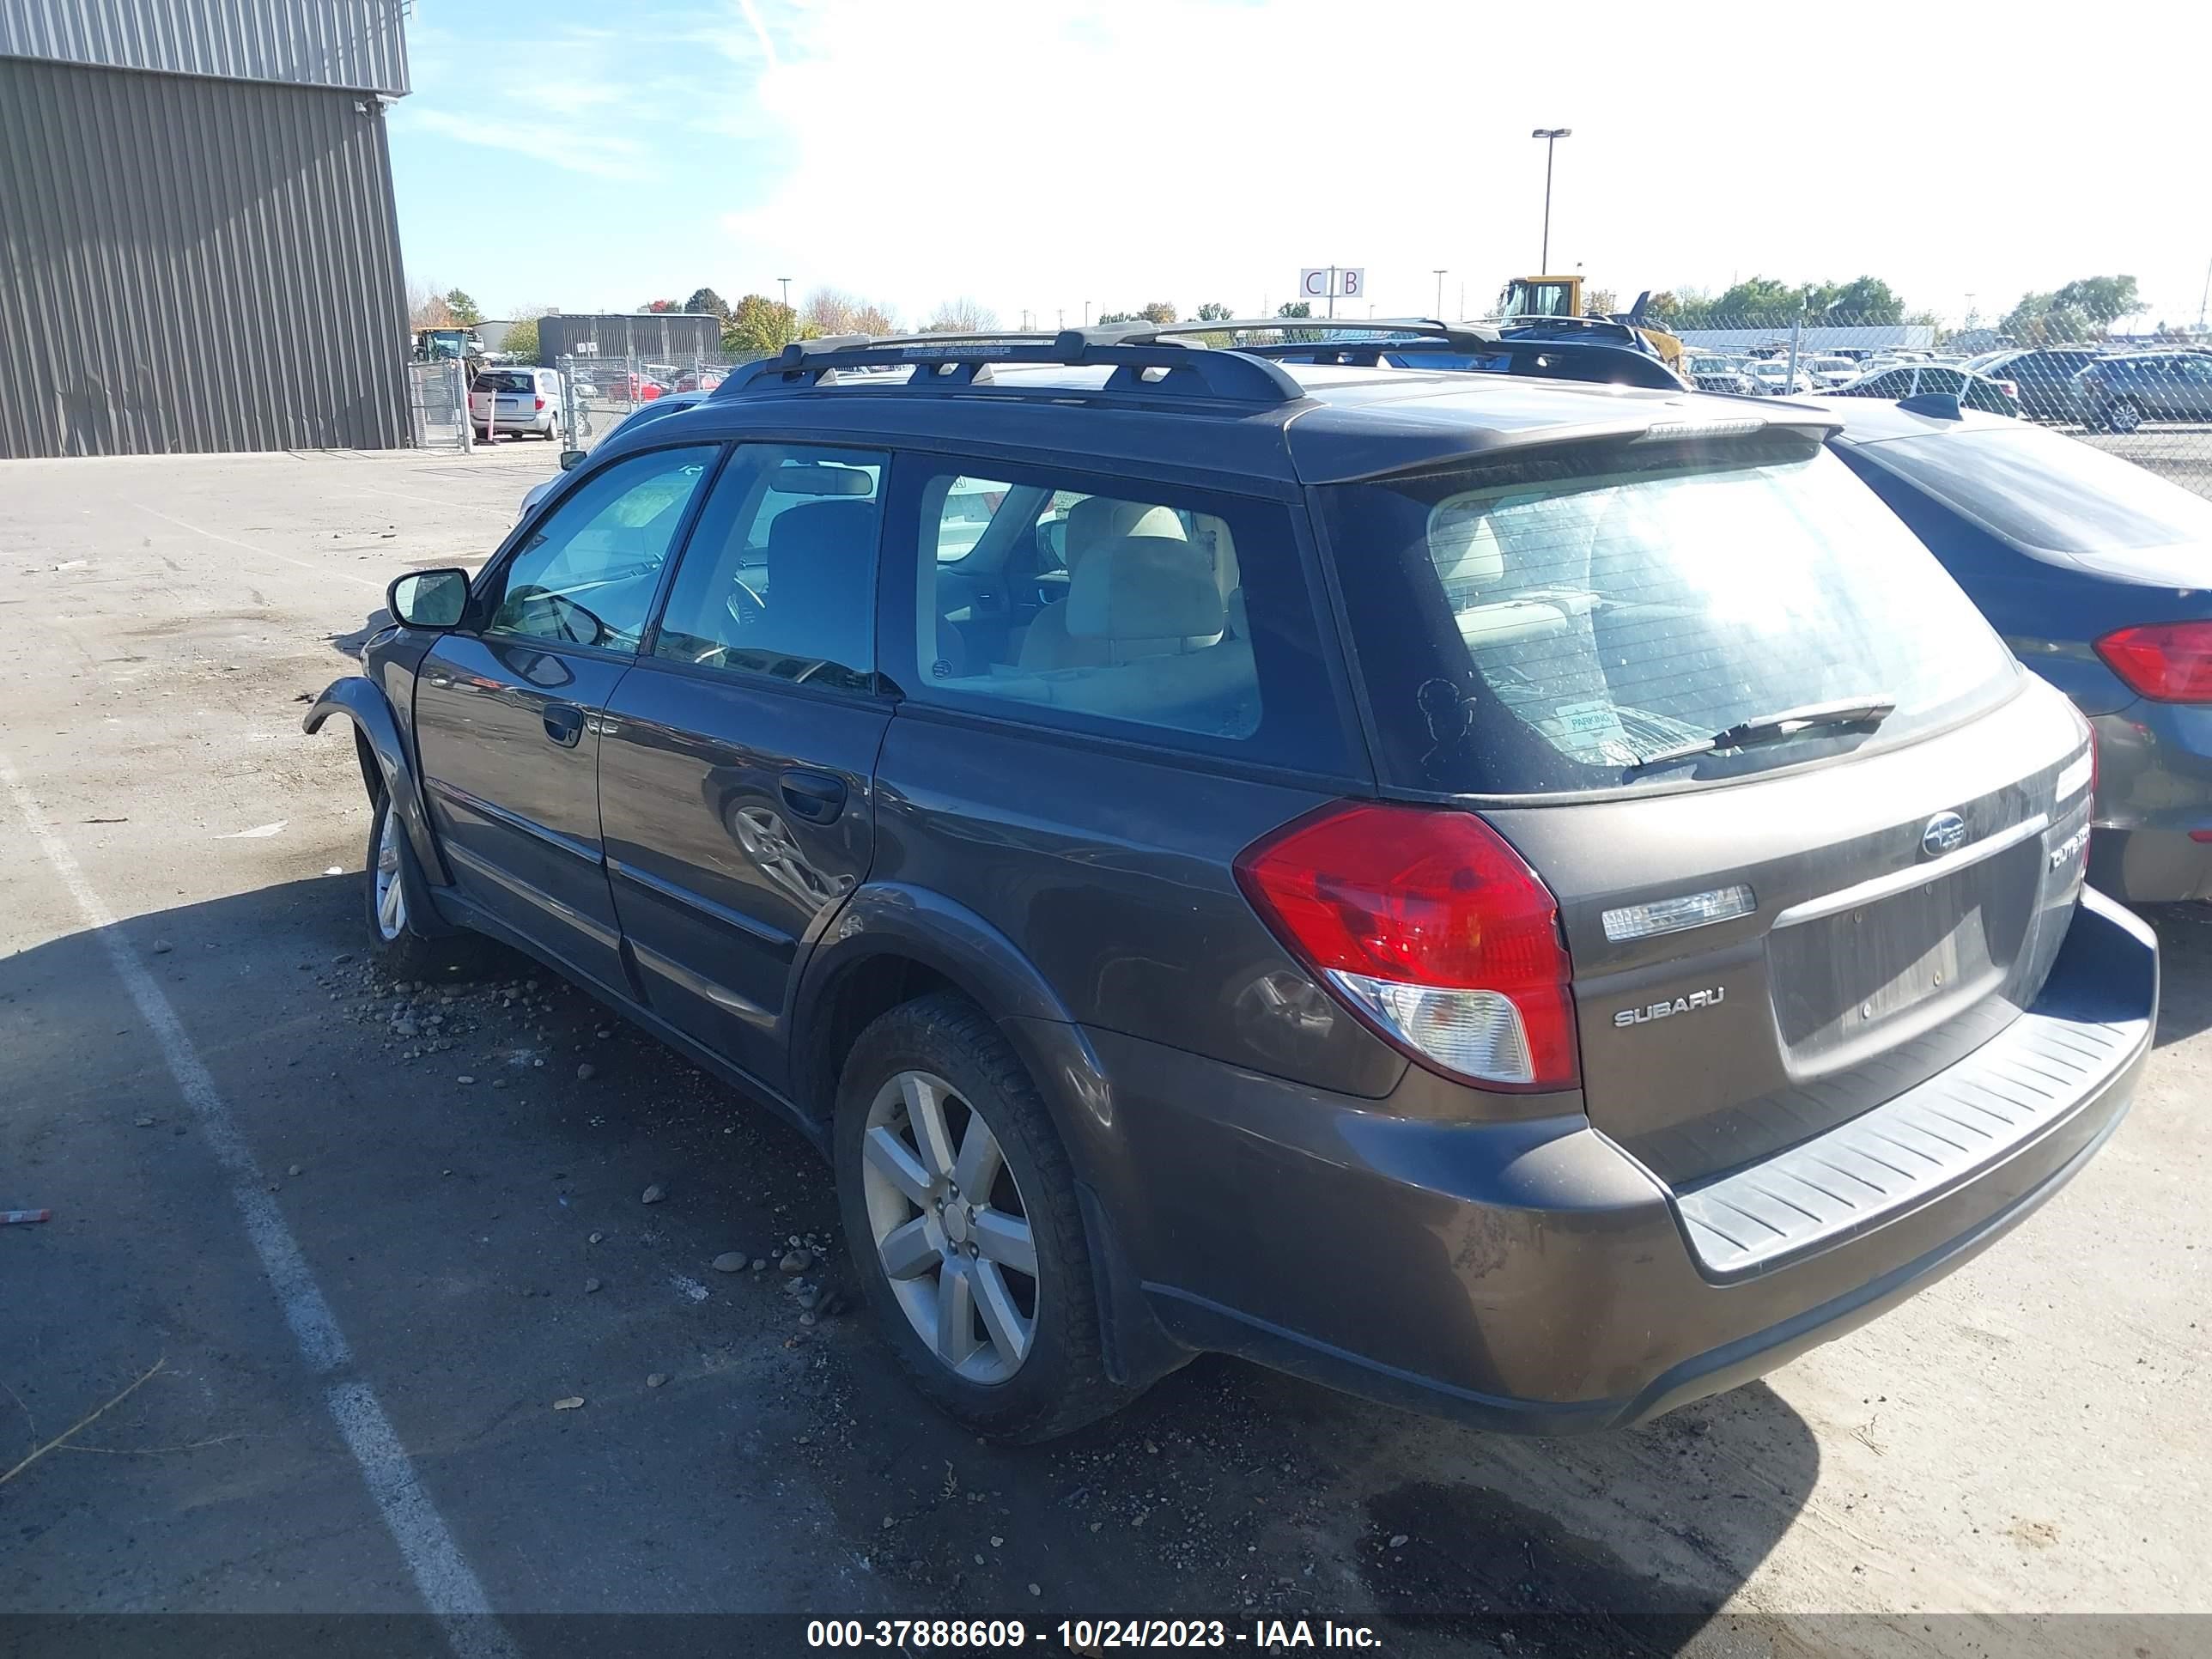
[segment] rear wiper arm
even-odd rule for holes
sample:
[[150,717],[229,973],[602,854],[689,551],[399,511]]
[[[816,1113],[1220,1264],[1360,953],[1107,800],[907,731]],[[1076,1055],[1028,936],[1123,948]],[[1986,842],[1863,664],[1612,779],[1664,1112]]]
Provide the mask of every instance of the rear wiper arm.
[[1692,739],[1639,757],[1633,763],[1631,769],[1720,750],[1744,748],[1753,744],[1791,738],[1810,731],[1857,726],[1874,729],[1896,708],[1896,699],[1882,694],[1833,699],[1747,719],[1707,738]]

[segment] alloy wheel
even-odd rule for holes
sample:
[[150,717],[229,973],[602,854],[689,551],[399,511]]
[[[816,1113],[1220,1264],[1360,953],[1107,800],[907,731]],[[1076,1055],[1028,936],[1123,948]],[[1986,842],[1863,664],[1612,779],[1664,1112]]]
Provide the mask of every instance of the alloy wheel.
[[401,877],[401,833],[396,811],[387,806],[377,847],[373,877],[374,885],[375,916],[380,937],[387,942],[398,939],[406,924],[404,885]]
[[945,1079],[925,1071],[903,1071],[886,1080],[870,1108],[861,1142],[863,1195],[879,1265],[909,1324],[938,1360],[960,1376],[979,1384],[1003,1383],[1018,1370],[1034,1342],[1041,1288],[1030,1213],[1000,1142],[982,1116]]

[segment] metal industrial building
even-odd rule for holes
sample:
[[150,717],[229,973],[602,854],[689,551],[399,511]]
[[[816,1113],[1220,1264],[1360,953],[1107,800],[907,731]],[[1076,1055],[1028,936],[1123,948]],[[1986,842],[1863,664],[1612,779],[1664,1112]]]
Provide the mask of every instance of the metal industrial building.
[[720,358],[721,320],[708,313],[641,312],[635,313],[551,313],[538,319],[541,360],[550,363],[569,356],[598,357],[620,362],[629,358],[687,364],[699,358]]
[[407,313],[386,127],[385,105],[409,90],[401,0],[0,0],[0,457],[401,446],[410,441]]

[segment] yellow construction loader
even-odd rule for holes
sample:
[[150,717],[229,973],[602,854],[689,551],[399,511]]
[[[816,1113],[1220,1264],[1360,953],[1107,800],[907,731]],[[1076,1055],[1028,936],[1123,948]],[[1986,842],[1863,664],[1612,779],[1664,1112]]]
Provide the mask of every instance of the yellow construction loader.
[[[1583,277],[1577,276],[1528,276],[1510,278],[1499,295],[1497,314],[1501,322],[1534,322],[1547,319],[1582,319]],[[1680,374],[1685,370],[1685,350],[1680,338],[1642,319],[1650,294],[1647,289],[1628,313],[1615,314],[1611,319],[1635,328],[1670,369]]]

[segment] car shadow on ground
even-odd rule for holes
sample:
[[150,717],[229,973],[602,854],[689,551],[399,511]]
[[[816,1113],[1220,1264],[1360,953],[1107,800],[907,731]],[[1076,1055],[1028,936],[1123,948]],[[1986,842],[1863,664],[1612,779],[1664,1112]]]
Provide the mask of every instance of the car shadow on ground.
[[[448,1369],[468,1385],[436,1431],[460,1433],[487,1394],[515,1393],[499,1433],[545,1470],[581,1453],[538,1400],[553,1376],[614,1410],[615,1376],[580,1375],[576,1328],[549,1334],[537,1297],[592,1265],[608,1287],[580,1306],[615,1324],[602,1344],[665,1354],[678,1386],[635,1398],[636,1456],[713,1469],[776,1425],[773,1456],[805,1476],[844,1552],[902,1613],[1352,1618],[1381,1620],[1393,1652],[1462,1651],[1489,1620],[1541,1617],[1544,1653],[1674,1652],[1715,1615],[1792,1526],[1821,1471],[1814,1431],[1778,1393],[1756,1383],[1631,1431],[1559,1442],[1499,1437],[1370,1405],[1222,1357],[1200,1357],[1108,1421],[1040,1448],[987,1447],[921,1402],[872,1335],[844,1255],[829,1170],[800,1136],[534,965],[501,951],[485,979],[397,988],[367,963],[358,876],[304,880],[131,919],[119,927],[214,1066],[246,1138],[273,1170],[295,1154],[312,1167],[295,1223],[311,1264],[338,1284],[337,1312],[364,1368]],[[75,934],[0,961],[0,1019],[25,1073],[66,1078],[84,1045],[135,1018],[88,934]],[[481,1233],[471,1274],[507,1291],[448,1327],[453,1353],[363,1287],[439,1282],[453,1238]],[[137,1119],[176,1120],[174,1087],[157,1066],[101,1091],[96,1112],[126,1148]],[[54,1125],[19,1120],[9,1154],[34,1186],[42,1159],[59,1171],[82,1109]],[[65,1287],[49,1286],[32,1322],[59,1339],[73,1316]],[[594,1536],[618,1534],[631,1509],[608,1492],[608,1513],[562,1517]],[[820,1253],[802,1281],[779,1274],[775,1258],[795,1238]],[[131,1241],[102,1241],[95,1273],[129,1279]],[[526,1486],[514,1497],[515,1532],[552,1524]],[[678,1579],[658,1594],[711,1606],[724,1589]],[[731,1250],[768,1267],[721,1278],[708,1265]],[[709,1483],[682,1500],[707,1508],[734,1499]],[[824,1294],[817,1314],[790,1292],[810,1280]],[[98,1146],[75,1155],[80,1175],[110,1155]],[[648,1184],[668,1194],[650,1212],[633,1207]],[[99,1205],[89,1176],[70,1201]],[[498,1514],[496,1492],[468,1501]],[[665,1289],[697,1281],[696,1302]],[[204,1226],[235,1226],[218,1206]]]

